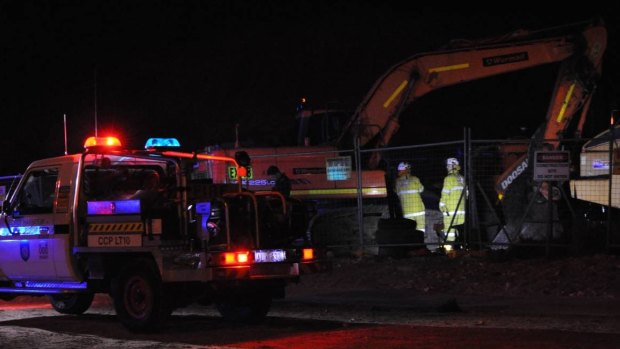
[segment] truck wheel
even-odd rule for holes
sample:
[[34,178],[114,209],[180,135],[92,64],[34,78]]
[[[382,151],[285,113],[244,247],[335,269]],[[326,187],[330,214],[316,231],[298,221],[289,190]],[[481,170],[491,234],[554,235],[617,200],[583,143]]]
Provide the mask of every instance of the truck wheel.
[[124,325],[131,330],[148,332],[159,330],[171,313],[170,309],[164,301],[162,289],[162,283],[159,276],[155,271],[151,263],[147,261],[136,261],[125,267],[120,273],[113,286],[113,297],[116,314]]
[[216,302],[216,307],[224,319],[231,322],[246,323],[254,324],[262,322],[266,316],[270,308],[272,301],[271,295],[256,295],[254,296],[242,296],[234,298],[221,302]]
[[73,294],[67,294],[51,295],[49,296],[51,305],[57,312],[62,314],[79,315],[85,312],[91,305],[94,297],[94,293],[77,293]]

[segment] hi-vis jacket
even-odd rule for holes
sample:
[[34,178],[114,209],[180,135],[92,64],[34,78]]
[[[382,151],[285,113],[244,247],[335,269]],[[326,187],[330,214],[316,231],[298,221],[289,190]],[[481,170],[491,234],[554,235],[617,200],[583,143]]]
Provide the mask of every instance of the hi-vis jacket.
[[425,230],[425,208],[421,197],[424,187],[417,176],[405,175],[406,176],[401,176],[396,179],[395,190],[399,198],[403,212],[404,218],[405,218],[417,221],[417,230]]
[[465,219],[465,202],[466,198],[460,196],[463,194],[464,186],[464,177],[456,172],[452,172],[445,177],[440,202],[440,209],[444,214],[444,225],[446,230],[451,224],[451,226],[463,224]]

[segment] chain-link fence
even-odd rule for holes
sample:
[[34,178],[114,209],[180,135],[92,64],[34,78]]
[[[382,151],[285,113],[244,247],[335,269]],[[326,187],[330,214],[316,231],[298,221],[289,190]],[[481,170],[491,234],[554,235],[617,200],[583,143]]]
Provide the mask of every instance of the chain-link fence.
[[[562,140],[561,151],[547,150],[547,155],[567,154],[566,158],[552,159],[550,163],[540,163],[529,139],[472,141],[466,137],[459,141],[368,150],[351,150],[314,154],[326,165],[323,170],[304,171],[303,157],[313,157],[312,152],[277,154],[279,164],[291,163],[288,174],[293,184],[292,196],[306,201],[312,209],[308,234],[315,243],[328,247],[336,253],[365,253],[396,256],[419,251],[440,251],[458,248],[481,250],[531,249],[544,252],[561,251],[566,253],[605,252],[620,245],[620,221],[616,209],[620,204],[620,182],[610,180],[609,164],[614,162],[609,150],[609,136],[601,135],[596,140]],[[397,170],[400,163],[409,163],[409,178],[417,177],[420,188],[406,189],[398,178],[405,174]],[[456,159],[457,168],[452,170],[453,178],[449,178],[447,159]],[[260,156],[260,161],[268,163],[277,161],[268,154]],[[372,172],[365,168],[371,160],[379,164]],[[304,190],[296,190],[296,183],[304,183]],[[416,196],[422,200],[411,205]]]

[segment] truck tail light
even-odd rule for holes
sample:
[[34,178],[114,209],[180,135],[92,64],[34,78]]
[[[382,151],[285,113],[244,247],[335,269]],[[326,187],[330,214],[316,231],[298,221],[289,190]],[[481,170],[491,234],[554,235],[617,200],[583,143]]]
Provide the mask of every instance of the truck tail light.
[[302,251],[302,260],[310,260],[314,259],[314,250],[311,248],[304,248]]
[[249,252],[247,251],[243,251],[239,252],[226,252],[221,255],[220,260],[221,264],[225,265],[246,264],[250,261]]

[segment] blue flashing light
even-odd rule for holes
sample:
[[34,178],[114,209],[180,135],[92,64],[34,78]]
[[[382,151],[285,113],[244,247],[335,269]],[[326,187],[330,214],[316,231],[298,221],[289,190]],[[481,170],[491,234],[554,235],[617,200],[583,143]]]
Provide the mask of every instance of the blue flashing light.
[[607,161],[594,159],[592,163],[592,168],[595,169],[609,169],[609,162]]
[[114,200],[110,201],[87,201],[87,215],[112,215],[135,214],[140,214],[140,200]]
[[181,146],[180,145],[179,141],[175,138],[149,138],[146,143],[145,145],[145,149],[167,147],[178,148]]
[[87,282],[81,282],[61,281],[57,282],[49,281],[25,281],[21,283],[22,287],[31,288],[37,288],[50,289],[54,288],[69,289],[87,289]]
[[53,227],[47,226],[41,226],[35,225],[37,226],[11,226],[11,231],[5,227],[0,227],[0,236],[27,236],[40,235],[53,234]]
[[207,216],[207,217],[210,215],[211,211],[211,203],[209,202],[198,202],[200,203],[196,203],[196,213]]
[[0,176],[0,181],[17,180],[18,180],[22,177],[21,176],[20,174],[16,175],[12,175],[4,176]]

